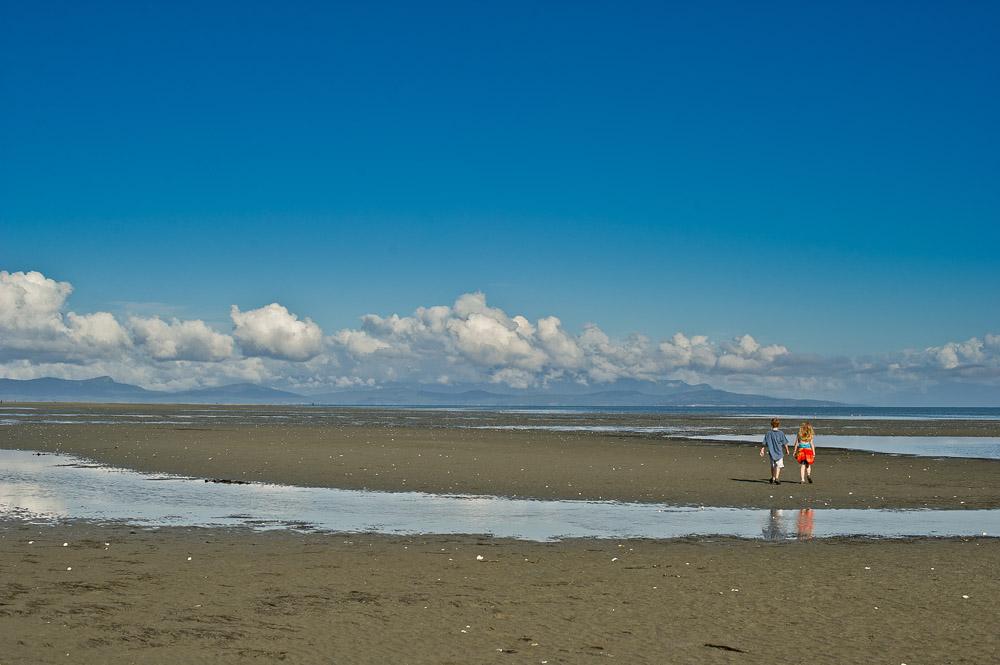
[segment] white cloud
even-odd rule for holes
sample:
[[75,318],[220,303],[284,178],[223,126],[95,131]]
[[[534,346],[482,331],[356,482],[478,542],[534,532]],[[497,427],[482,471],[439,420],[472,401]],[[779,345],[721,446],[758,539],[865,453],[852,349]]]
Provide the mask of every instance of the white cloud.
[[342,330],[335,334],[332,339],[336,343],[343,345],[352,355],[359,357],[369,355],[377,351],[390,348],[390,345],[386,342],[370,335],[363,330]]
[[775,345],[762,346],[750,335],[746,334],[720,346],[723,352],[718,358],[717,363],[718,368],[724,371],[753,373],[770,368],[780,357],[788,355],[788,350],[785,346]]
[[[933,359],[942,369],[955,369],[963,365],[981,364],[988,359],[987,350],[987,344],[977,338],[972,338],[963,342],[950,342],[938,347],[931,347],[925,350],[926,356]],[[986,335],[987,342],[992,342],[992,335]]]
[[717,362],[716,351],[710,343],[707,336],[697,335],[689,337],[679,332],[674,334],[673,339],[660,343],[659,348],[665,359],[672,366],[678,368],[686,368],[691,367],[706,370],[714,368]]
[[612,339],[595,324],[587,324],[579,338],[579,343],[586,356],[585,380],[601,383],[625,378],[649,380],[656,378],[664,373],[662,358],[655,352],[655,348],[647,337],[637,334],[620,341]]
[[131,341],[127,332],[111,314],[106,312],[99,312],[83,315],[79,315],[73,312],[69,312],[66,317],[69,335],[75,342],[87,348],[104,351],[117,349],[131,345]]
[[448,322],[448,330],[458,351],[474,363],[487,366],[512,365],[520,368],[538,370],[546,363],[546,353],[534,346],[527,327],[510,320],[501,320],[487,313],[473,312],[464,317],[457,317]]
[[66,282],[57,282],[36,271],[10,273],[0,270],[0,325],[8,334],[17,331],[33,332],[60,331],[65,329],[61,311],[66,300],[72,291],[72,286]]
[[129,335],[110,313],[98,312],[88,314],[62,313],[66,300],[72,292],[72,286],[66,282],[58,282],[38,272],[0,272],[0,351],[13,351],[58,354],[68,357],[80,358],[111,353],[131,345]]
[[876,401],[886,396],[927,393],[936,387],[963,386],[966,395],[977,386],[1000,387],[1000,335],[993,334],[875,357],[827,357],[794,353],[782,344],[763,342],[748,334],[721,341],[680,331],[660,341],[640,334],[614,339],[594,323],[570,332],[555,314],[533,319],[490,306],[483,292],[461,294],[452,305],[420,307],[410,315],[365,314],[358,328],[341,330],[326,338],[313,320],[296,316],[278,303],[244,312],[232,307],[233,335],[213,329],[203,321],[133,315],[124,326],[109,312],[68,312],[73,286],[36,272],[0,272],[0,376],[14,378],[88,378],[103,375],[149,388],[175,390],[246,381],[315,394],[338,388],[378,385],[387,381],[459,384],[473,382],[523,389],[567,382],[594,386],[621,379],[659,380],[676,379],[742,392],[761,392],[786,396]]
[[489,380],[492,383],[504,384],[512,388],[519,389],[526,389],[538,385],[537,377],[534,373],[521,369],[509,367],[497,370],[490,375]]
[[245,354],[251,356],[262,356],[295,361],[307,360],[319,354],[323,347],[323,334],[318,325],[308,318],[301,320],[277,302],[260,308],[243,312],[234,304],[231,308],[231,317],[235,326],[234,336]]
[[545,316],[533,322],[523,315],[512,315],[487,303],[484,293],[462,294],[453,305],[418,309],[412,316],[366,314],[360,330],[341,330],[330,338],[334,348],[346,351],[357,365],[386,375],[391,358],[394,379],[407,370],[426,381],[433,375],[451,376],[456,365],[465,368],[466,380],[484,380],[517,388],[544,384],[558,378],[587,383],[603,383],[625,378],[658,380],[683,367],[708,372],[715,371],[720,359],[729,372],[762,372],[788,351],[784,346],[761,346],[749,334],[721,346],[711,343],[706,336],[677,334],[670,340],[657,345],[644,335],[633,335],[623,340],[613,340],[597,326],[589,323],[578,336],[567,332],[557,316]]
[[572,369],[582,367],[585,361],[585,356],[576,339],[562,329],[560,319],[554,316],[550,316],[539,319],[537,327],[537,337],[541,346],[552,360],[553,364],[558,367]]
[[153,358],[159,360],[176,360],[219,361],[234,357],[234,341],[232,337],[215,331],[202,321],[198,320],[181,321],[175,318],[167,322],[157,317],[147,318],[133,317],[128,321],[136,343],[144,347]]

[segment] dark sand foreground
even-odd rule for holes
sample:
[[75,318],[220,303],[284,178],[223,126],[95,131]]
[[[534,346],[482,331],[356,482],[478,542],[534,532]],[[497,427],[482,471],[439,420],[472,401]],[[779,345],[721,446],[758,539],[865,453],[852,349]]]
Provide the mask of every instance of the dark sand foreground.
[[[19,663],[566,663],[859,663],[920,664],[999,662],[1000,539],[812,540],[774,543],[725,539],[536,543],[468,536],[391,537],[200,529],[139,530],[125,526],[76,523],[46,526],[0,521],[0,665]],[[369,422],[352,416],[353,424],[246,424],[22,424],[0,427],[0,447],[76,454],[117,466],[206,477],[319,486],[769,507],[895,507],[994,508],[1000,506],[1000,461],[911,458],[819,449],[815,485],[770,487],[756,446],[624,436],[440,428],[423,423]]]
[[575,541],[547,544],[469,537],[396,538],[208,530],[143,531],[88,525],[45,527],[0,523],[0,663],[423,663],[432,664],[507,663],[806,663],[979,664],[995,662],[1000,649],[998,613],[1000,542],[994,539],[898,541],[817,541],[774,544],[749,541]]

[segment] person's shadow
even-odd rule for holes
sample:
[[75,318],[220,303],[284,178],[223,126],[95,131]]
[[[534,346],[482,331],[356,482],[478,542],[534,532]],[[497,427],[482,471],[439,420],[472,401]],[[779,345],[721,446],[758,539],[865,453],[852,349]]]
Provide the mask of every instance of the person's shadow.
[[769,484],[769,480],[765,479],[756,479],[736,478],[732,478],[729,480],[737,482],[756,483]]

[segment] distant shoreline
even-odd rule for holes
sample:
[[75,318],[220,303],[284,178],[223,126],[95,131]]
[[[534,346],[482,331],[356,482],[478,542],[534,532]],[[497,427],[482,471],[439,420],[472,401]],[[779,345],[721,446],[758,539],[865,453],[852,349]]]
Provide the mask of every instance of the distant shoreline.
[[879,406],[849,405],[827,406],[767,405],[755,406],[733,405],[672,405],[654,406],[582,405],[529,405],[437,404],[329,404],[306,402],[273,403],[263,402],[206,402],[35,400],[16,400],[2,399],[0,403],[0,413],[4,407],[11,409],[40,407],[49,408],[60,405],[87,407],[139,407],[168,408],[172,407],[256,408],[347,409],[353,410],[474,411],[503,413],[520,412],[542,414],[550,410],[559,413],[612,414],[648,414],[768,418],[773,417],[842,418],[904,420],[941,419],[964,420],[976,419],[1000,421],[1000,407],[920,406]]

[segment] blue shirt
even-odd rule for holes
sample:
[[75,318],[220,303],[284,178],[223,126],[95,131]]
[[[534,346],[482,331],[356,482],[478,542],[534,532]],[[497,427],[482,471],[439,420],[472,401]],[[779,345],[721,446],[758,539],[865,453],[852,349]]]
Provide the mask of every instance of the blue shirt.
[[782,459],[783,455],[783,446],[788,446],[788,440],[785,434],[781,430],[773,429],[764,436],[763,444],[767,447],[770,458],[774,461]]

